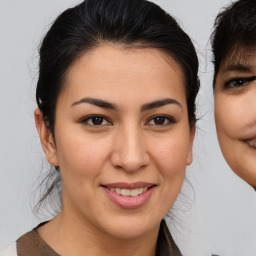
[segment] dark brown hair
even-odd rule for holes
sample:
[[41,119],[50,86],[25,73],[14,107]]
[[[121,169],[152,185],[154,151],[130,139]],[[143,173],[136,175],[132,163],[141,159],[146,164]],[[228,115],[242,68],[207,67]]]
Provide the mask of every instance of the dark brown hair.
[[217,16],[215,20],[214,26],[214,30],[211,36],[212,49],[214,57],[213,61],[214,65],[214,73],[213,88],[215,88],[216,77],[221,66],[224,61],[228,58],[232,56],[243,57],[245,52],[247,52],[256,47],[256,0],[240,0],[231,4],[222,10]]
[[[186,95],[187,99],[188,117],[191,126],[193,126],[196,120],[195,113],[195,99],[199,90],[198,69],[198,58],[194,47],[189,37],[180,27],[173,17],[168,14],[156,4],[145,0],[85,0],[80,4],[63,12],[55,21],[44,38],[40,50],[40,54],[39,77],[37,85],[36,96],[38,107],[43,113],[45,123],[54,135],[55,112],[57,99],[62,89],[68,69],[82,54],[105,43],[111,43],[118,44],[128,47],[150,47],[158,49],[170,55],[180,66],[184,75]],[[40,185],[47,187],[40,201],[39,205],[51,194],[57,189],[59,192],[61,184],[59,172],[53,170]]]

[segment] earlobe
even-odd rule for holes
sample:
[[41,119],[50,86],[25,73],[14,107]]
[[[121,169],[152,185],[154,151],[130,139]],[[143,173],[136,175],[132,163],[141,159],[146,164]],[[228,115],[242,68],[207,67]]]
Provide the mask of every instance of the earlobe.
[[186,164],[189,165],[192,163],[193,159],[193,152],[192,154],[193,145],[195,134],[195,125],[193,125],[190,130],[190,141],[189,152],[187,157],[187,161]]
[[49,128],[45,124],[42,112],[38,109],[36,109],[34,113],[35,122],[36,126],[40,139],[41,145],[45,154],[46,158],[47,158],[48,162],[54,166],[59,166],[56,152],[56,148],[52,133],[51,132]]
[[188,157],[187,158],[187,163],[186,164],[187,166],[191,164],[193,160],[192,149],[189,153]]

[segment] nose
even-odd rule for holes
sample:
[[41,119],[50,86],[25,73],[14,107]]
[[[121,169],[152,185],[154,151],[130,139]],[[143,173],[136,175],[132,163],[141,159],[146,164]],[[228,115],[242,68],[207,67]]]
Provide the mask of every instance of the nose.
[[111,157],[111,162],[114,167],[120,169],[124,170],[128,172],[134,172],[142,169],[146,167],[149,163],[149,156],[147,152],[147,148],[143,134],[138,128],[133,127],[127,127],[124,129],[120,129],[117,136],[115,136],[115,140],[113,144],[114,148]]

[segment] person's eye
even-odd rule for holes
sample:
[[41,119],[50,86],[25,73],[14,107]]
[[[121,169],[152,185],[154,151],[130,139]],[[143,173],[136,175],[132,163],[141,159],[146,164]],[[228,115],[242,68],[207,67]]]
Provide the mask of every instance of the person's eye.
[[157,115],[151,118],[147,121],[146,125],[161,127],[162,126],[168,126],[168,125],[176,123],[176,121],[173,117],[165,115]]
[[241,87],[246,85],[250,82],[256,80],[256,78],[254,75],[253,77],[241,78],[236,78],[228,81],[224,84],[224,88],[226,89],[231,88],[236,88]]
[[86,125],[91,126],[102,126],[111,125],[110,121],[107,120],[104,116],[100,115],[92,115],[88,116],[82,119],[81,122]]

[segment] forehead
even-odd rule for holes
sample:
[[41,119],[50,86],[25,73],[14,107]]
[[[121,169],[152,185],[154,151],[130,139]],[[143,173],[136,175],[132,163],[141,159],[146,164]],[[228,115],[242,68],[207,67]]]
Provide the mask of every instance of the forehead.
[[163,67],[174,70],[176,72],[181,71],[179,64],[171,56],[171,55],[160,49],[146,47],[138,45],[130,46],[111,44],[103,44],[88,51],[76,60],[70,68],[71,73],[77,68],[82,65],[86,66],[85,65],[93,67],[97,66],[98,70],[102,69],[106,72],[108,67],[110,68],[114,67],[114,70],[111,69],[111,71],[117,71],[123,68],[130,69],[141,67],[137,72],[144,70],[145,72],[149,71],[159,71],[161,65],[162,69]]
[[108,46],[100,46],[88,52],[79,58],[70,68],[67,73],[66,79],[62,93],[67,93],[71,94],[78,90],[85,93],[105,93],[105,95],[109,95],[114,91],[117,93],[121,93],[128,88],[131,91],[135,92],[142,88],[146,89],[148,93],[158,88],[160,94],[167,90],[173,89],[181,91],[185,93],[184,75],[178,63],[169,55],[157,49],[151,48],[128,48]]

